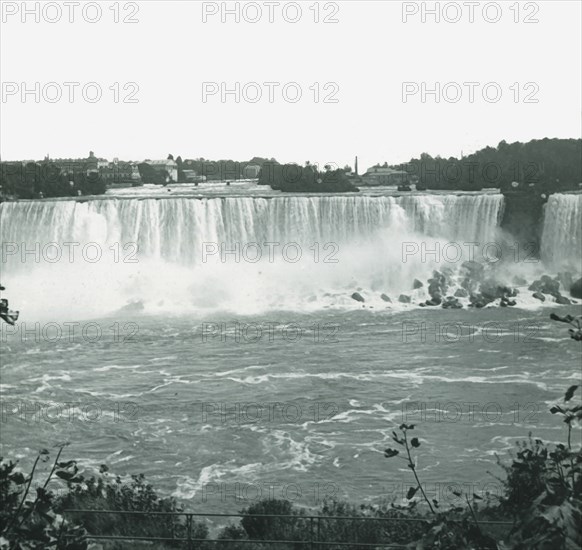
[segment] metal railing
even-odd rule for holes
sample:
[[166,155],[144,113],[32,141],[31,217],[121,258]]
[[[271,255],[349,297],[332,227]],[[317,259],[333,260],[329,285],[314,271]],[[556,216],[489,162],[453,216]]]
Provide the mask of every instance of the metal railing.
[[[362,522],[379,522],[383,523],[396,522],[424,524],[428,527],[430,521],[424,518],[376,517],[328,516],[269,514],[240,514],[175,512],[158,512],[66,509],[63,514],[73,515],[77,514],[102,515],[112,514],[119,516],[185,517],[185,536],[177,537],[163,537],[131,535],[108,535],[88,534],[86,538],[90,540],[115,541],[131,541],[184,543],[187,550],[195,550],[200,544],[225,545],[231,544],[280,545],[296,545],[310,550],[323,549],[330,546],[341,547],[387,549],[406,549],[408,544],[395,544],[387,542],[358,542],[358,530],[354,530],[355,540],[347,542],[343,541],[327,541],[321,540],[321,522],[325,521]],[[293,522],[304,521],[309,521],[309,538],[302,540],[232,539],[220,538],[222,539],[196,538],[193,532],[194,518],[211,518],[233,518],[292,519]],[[479,521],[479,525],[503,525],[511,528],[514,523],[503,521]]]

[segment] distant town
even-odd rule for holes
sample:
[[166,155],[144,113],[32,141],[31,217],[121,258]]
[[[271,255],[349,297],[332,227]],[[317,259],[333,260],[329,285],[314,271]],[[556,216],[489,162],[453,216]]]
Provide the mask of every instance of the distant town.
[[154,184],[162,186],[182,184],[197,185],[209,182],[255,181],[260,185],[267,185],[284,192],[356,192],[363,187],[393,187],[400,191],[448,190],[479,191],[483,189],[498,189],[508,193],[527,190],[548,194],[555,192],[580,190],[582,179],[582,140],[545,138],[524,143],[500,142],[497,147],[487,147],[470,155],[447,159],[425,153],[404,164],[379,163],[360,174],[357,156],[353,166],[346,165],[342,168],[330,164],[320,167],[307,161],[302,164],[281,164],[274,158],[253,157],[250,161],[187,159],[169,154],[164,158],[127,161],[116,158],[109,160],[98,156],[91,150],[86,158],[51,158],[48,153],[43,160],[0,161],[0,200],[37,199],[56,197],[70,197],[105,194],[108,190]]

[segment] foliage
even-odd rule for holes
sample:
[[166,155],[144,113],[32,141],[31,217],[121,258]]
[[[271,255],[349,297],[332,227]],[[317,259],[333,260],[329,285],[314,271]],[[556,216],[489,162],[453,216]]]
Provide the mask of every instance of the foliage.
[[323,192],[327,193],[350,192],[356,192],[360,191],[348,179],[344,170],[339,169],[333,170],[330,166],[326,166],[324,171],[319,171],[316,166],[309,164],[303,167],[295,164],[281,165],[275,162],[264,163],[259,176],[258,185],[270,185],[272,189],[287,192]]
[[154,169],[150,164],[145,162],[138,164],[138,168],[140,175],[141,181],[145,184],[166,185],[169,179],[169,175],[167,171],[163,169],[163,171]]
[[425,153],[405,164],[390,166],[395,169],[405,170],[412,176],[419,176],[421,188],[477,191],[484,188],[496,187],[510,191],[512,182],[518,182],[522,188],[530,189],[530,184],[537,191],[546,193],[574,189],[578,189],[578,185],[582,180],[582,139],[552,139],[546,138],[525,143],[516,142],[509,144],[502,140],[497,147],[487,147],[460,159],[453,157],[447,159]]
[[[550,408],[550,413],[561,415],[568,428],[566,445],[559,444],[552,450],[538,439],[519,443],[516,456],[508,467],[501,464],[505,471],[504,494],[500,499],[499,514],[514,516],[515,525],[505,540],[498,543],[483,532],[477,518],[476,507],[465,494],[467,509],[457,507],[438,513],[438,502],[427,498],[416,470],[416,463],[411,451],[420,447],[419,438],[409,438],[408,432],[414,429],[414,425],[403,424],[399,427],[402,436],[393,431],[393,439],[406,453],[405,459],[414,476],[416,484],[409,489],[407,496],[409,502],[419,490],[435,519],[429,531],[413,546],[417,549],[430,548],[449,549],[498,548],[502,550],[530,550],[577,549],[582,546],[582,533],[579,528],[582,523],[582,448],[572,449],[572,430],[574,424],[579,424],[582,419],[582,405],[569,404],[579,386],[569,386],[565,393],[563,403]],[[570,324],[577,328],[569,331],[574,340],[580,341],[580,320],[569,315],[562,317],[552,314],[551,319]],[[389,448],[385,450],[385,458],[399,457],[401,450]],[[480,497],[473,495],[472,501]]]
[[63,462],[59,461],[64,445],[61,445],[51,469],[42,486],[36,487],[36,496],[30,490],[40,464],[47,463],[50,459],[49,451],[45,449],[40,451],[29,474],[22,473],[15,462],[0,460],[0,548],[14,550],[46,549],[50,548],[62,550],[87,550],[86,532],[83,528],[68,521],[58,513],[55,494],[47,488],[54,476],[65,479],[73,486],[80,482],[77,472],[77,467],[75,461]]
[[[107,466],[101,465],[99,476],[84,479],[82,484],[68,484],[69,492],[60,499],[59,505],[60,509],[101,510],[132,512],[164,512],[177,513],[183,511],[174,498],[160,498],[151,485],[147,483],[143,474],[132,475],[126,483],[120,476],[109,474]],[[87,529],[88,533],[113,535],[168,538],[183,538],[188,534],[184,516],[150,516],[126,514],[88,514],[75,514],[75,519]],[[206,524],[193,522],[192,538],[206,539],[208,535]]]
[[24,199],[66,197],[77,196],[79,191],[84,195],[97,195],[105,193],[106,189],[105,182],[98,172],[87,170],[87,165],[82,163],[77,166],[62,166],[49,160],[37,163],[31,162],[24,165],[17,163],[1,163],[0,170],[0,183],[3,195]]
[[[409,432],[415,429],[415,424],[403,424],[399,425],[400,435],[393,431],[392,438],[406,453],[405,460],[408,468],[412,471],[416,484],[410,487],[406,497],[412,507],[416,506],[416,501],[411,501],[419,491],[434,518],[428,530],[416,544],[416,549],[433,549],[452,550],[477,548],[484,549],[497,549],[495,541],[481,530],[471,500],[480,499],[477,495],[472,495],[470,500],[468,495],[464,495],[460,492],[453,492],[458,497],[464,496],[467,504],[466,510],[461,507],[456,507],[443,511],[439,511],[439,502],[435,499],[429,499],[424,490],[416,469],[416,461],[412,453],[412,449],[417,449],[422,445],[418,437],[409,438]],[[384,452],[386,459],[400,456],[400,449],[387,448]]]
[[571,441],[572,423],[582,420],[582,405],[569,406],[565,404],[571,400],[579,386],[571,386],[565,393],[564,404],[555,406],[550,409],[550,413],[562,415],[568,427],[567,445],[558,444],[552,452],[541,440],[530,441],[521,445],[510,467],[506,467],[506,497],[501,504],[513,511],[517,520],[507,545],[502,547],[514,550],[541,550],[553,548],[576,549],[582,547],[582,533],[579,527],[582,523],[582,449],[572,449]]
[[[242,510],[240,524],[224,527],[217,540],[273,540],[308,541],[312,536],[314,541],[334,542],[345,543],[343,546],[325,545],[331,550],[340,550],[347,542],[352,550],[363,548],[357,543],[370,544],[405,543],[425,532],[426,528],[422,518],[408,511],[403,511],[392,508],[367,505],[356,506],[345,502],[334,500],[325,500],[318,509],[310,512],[319,519],[306,517],[305,511],[294,507],[290,501],[272,499],[260,501]],[[305,544],[281,545],[286,550],[305,548]],[[412,517],[420,521],[392,522],[375,520],[400,519],[410,520]],[[261,516],[278,515],[291,517],[272,518],[264,517],[248,517],[253,514]],[[232,548],[248,547],[249,543],[242,543]],[[363,519],[334,519],[349,517]],[[257,550],[264,547],[256,546]]]

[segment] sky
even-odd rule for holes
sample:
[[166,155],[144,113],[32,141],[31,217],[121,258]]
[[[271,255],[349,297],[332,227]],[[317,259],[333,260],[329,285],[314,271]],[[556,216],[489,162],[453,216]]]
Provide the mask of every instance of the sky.
[[9,2],[1,0],[0,61],[1,92],[0,157],[4,160],[86,157],[91,149],[99,157],[138,161],[179,155],[190,158],[249,160],[252,156],[273,157],[282,162],[351,164],[357,154],[362,168],[381,162],[397,164],[425,152],[446,157],[467,154],[488,145],[548,137],[581,138],[581,96],[581,5],[580,1],[418,2],[383,1],[219,2],[150,0],[134,2]]

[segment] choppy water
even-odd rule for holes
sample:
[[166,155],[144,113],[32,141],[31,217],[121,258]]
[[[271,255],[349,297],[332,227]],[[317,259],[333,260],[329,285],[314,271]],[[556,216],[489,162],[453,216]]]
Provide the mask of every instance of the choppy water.
[[[411,292],[413,278],[425,281],[434,268],[451,267],[453,280],[459,263],[422,256],[422,245],[432,250],[469,241],[507,245],[512,240],[498,228],[504,201],[498,194],[424,195],[405,196],[227,197],[116,198],[78,203],[69,200],[1,204],[2,276],[12,307],[22,310],[16,330],[2,324],[2,454],[31,460],[36,449],[70,441],[66,454],[92,469],[105,462],[117,474],[145,473],[163,493],[185,501],[189,508],[230,512],[261,497],[275,496],[314,506],[327,495],[359,501],[401,498],[409,485],[411,473],[402,459],[384,459],[383,450],[392,445],[391,432],[404,421],[413,422],[422,443],[418,471],[434,497],[451,501],[450,483],[470,485],[473,492],[500,491],[487,469],[497,473],[495,453],[503,457],[530,432],[547,441],[564,441],[565,425],[546,411],[570,385],[580,383],[580,345],[569,338],[566,325],[549,321],[549,312],[580,314],[580,305],[559,307],[547,301],[543,306],[522,291],[517,309],[427,310],[395,301],[403,291],[417,303],[426,297],[426,286]],[[552,198],[546,208],[542,262],[527,264],[506,260],[500,274],[539,275],[579,264],[580,196]],[[264,257],[259,261],[222,259],[220,253],[201,259],[206,244],[296,243],[305,253],[301,261]],[[78,256],[55,260],[49,243],[97,246],[104,255],[97,263]],[[367,298],[364,307],[349,297],[356,289]],[[337,262],[316,261],[314,245],[321,256],[332,253]],[[403,245],[418,249],[403,261]],[[391,305],[379,298],[383,291],[394,299]],[[23,262],[21,249],[33,250]]]
[[[119,474],[143,472],[164,492],[185,500],[189,508],[230,512],[271,494],[311,506],[330,494],[360,501],[400,498],[411,480],[403,459],[385,460],[382,450],[393,445],[390,433],[403,421],[414,422],[422,444],[418,471],[429,489],[446,493],[450,483],[469,485],[477,492],[500,490],[487,470],[499,474],[494,453],[504,457],[530,431],[546,441],[564,441],[565,425],[547,411],[569,385],[580,384],[580,344],[570,340],[564,326],[547,320],[551,308],[536,312],[505,310],[374,312],[369,310],[313,314],[277,314],[248,318],[135,318],[122,321],[137,325],[120,329],[119,338],[106,329],[100,341],[88,343],[79,329],[71,342],[65,336],[53,343],[5,335],[3,346],[2,389],[4,401],[3,454],[30,458],[35,450],[67,439],[72,444],[65,453],[90,468],[106,463]],[[136,327],[137,332],[130,341],[122,342]],[[116,318],[101,323],[101,327],[112,326]]]

